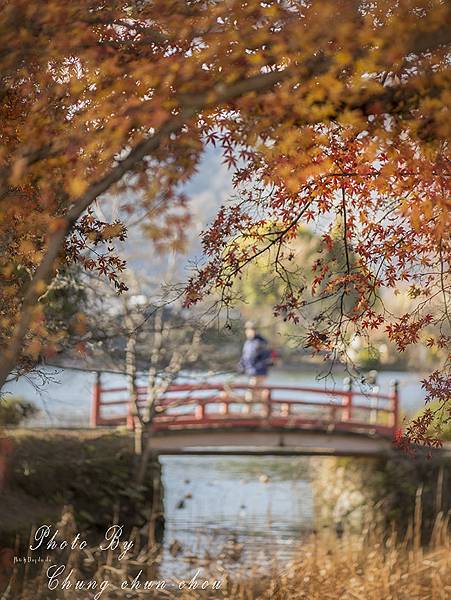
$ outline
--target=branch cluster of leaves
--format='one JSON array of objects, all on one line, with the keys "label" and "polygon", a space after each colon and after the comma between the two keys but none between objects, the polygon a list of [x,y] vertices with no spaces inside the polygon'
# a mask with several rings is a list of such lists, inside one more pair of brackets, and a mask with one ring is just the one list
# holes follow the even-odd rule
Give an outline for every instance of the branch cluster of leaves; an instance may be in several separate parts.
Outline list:
[{"label": "branch cluster of leaves", "polygon": [[[240,197],[239,205],[222,209],[203,243],[208,263],[188,284],[186,305],[196,302],[210,289],[229,290],[246,265],[269,248],[275,249],[275,266],[288,288],[278,307],[293,321],[302,313],[302,290],[283,270],[291,251],[287,246],[302,223],[317,223],[327,248],[338,220],[346,261],[332,274],[323,259],[317,264],[315,286],[331,300],[331,314],[307,330],[307,346],[341,354],[348,332],[389,325],[396,338],[414,342],[427,329],[436,328],[431,338],[444,341],[449,334],[447,263],[450,251],[447,195],[449,176],[449,6],[441,0],[361,0],[287,1],[233,0],[229,2],[172,0],[132,3],[76,0],[63,4],[58,0],[6,0],[1,7],[0,148],[1,274],[12,282],[2,285],[2,344],[6,349],[0,359],[0,385],[27,354],[43,321],[40,301],[68,253],[85,267],[100,270],[118,286],[122,263],[113,258],[108,226],[120,237],[123,233],[118,223],[97,225],[80,219],[99,198],[107,204],[113,191],[127,210],[145,210],[150,237],[160,243],[174,234],[176,244],[187,223],[181,186],[195,174],[205,146],[216,145],[232,172]],[[380,305],[379,288],[386,286],[396,289],[407,282],[418,303],[406,320],[393,319]],[[106,254],[87,258],[85,253],[102,231],[106,234]],[[430,303],[437,303],[432,320],[426,320]],[[16,275],[23,264],[27,271],[26,282]],[[266,228],[267,223],[278,223],[275,232]]]}]

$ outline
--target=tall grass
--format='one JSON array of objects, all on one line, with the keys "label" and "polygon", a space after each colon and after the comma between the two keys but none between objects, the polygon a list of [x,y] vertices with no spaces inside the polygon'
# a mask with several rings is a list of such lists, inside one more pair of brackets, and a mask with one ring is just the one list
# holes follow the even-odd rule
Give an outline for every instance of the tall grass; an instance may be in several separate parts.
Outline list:
[{"label": "tall grass", "polygon": [[[100,557],[94,550],[74,550],[66,558],[67,569],[74,568],[74,578],[86,578],[87,568],[93,578],[100,580],[107,579],[111,583],[101,599],[138,598],[178,598],[182,600],[196,600],[202,598],[215,598],[225,600],[446,600],[451,597],[451,554],[449,531],[449,515],[438,513],[429,543],[421,546],[421,498],[419,496],[414,516],[405,534],[401,537],[393,531],[388,534],[376,526],[370,527],[360,536],[345,533],[341,538],[332,529],[311,536],[300,545],[296,558],[289,564],[275,568],[263,578],[248,574],[225,576],[220,590],[213,592],[160,590],[156,592],[142,591],[127,594],[119,588],[121,580],[132,579],[137,570],[143,569],[143,579],[158,579],[158,560],[154,547],[136,547],[136,553],[125,562],[118,563],[112,554]],[[67,591],[48,592],[44,565],[40,573],[17,570],[8,591],[0,600],[46,600],[56,598],[84,600],[93,598],[94,592]]]},{"label": "tall grass", "polygon": [[437,519],[432,540],[425,549],[419,545],[419,537],[415,527],[410,527],[404,539],[398,541],[394,532],[387,538],[377,531],[369,532],[366,537],[348,536],[338,539],[330,533],[311,537],[299,551],[297,558],[282,571],[273,574],[263,586],[244,581],[232,587],[224,597],[236,600],[421,600],[448,600],[451,596],[451,555],[447,521],[441,514]]}]

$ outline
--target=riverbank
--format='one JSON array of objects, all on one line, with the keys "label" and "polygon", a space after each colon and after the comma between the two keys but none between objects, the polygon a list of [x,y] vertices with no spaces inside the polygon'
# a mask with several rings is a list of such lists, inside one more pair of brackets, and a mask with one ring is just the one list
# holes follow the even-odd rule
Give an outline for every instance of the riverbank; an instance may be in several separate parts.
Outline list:
[{"label": "riverbank", "polygon": [[157,463],[149,464],[149,475],[141,486],[133,483],[133,438],[128,432],[99,430],[52,430],[12,428],[3,430],[0,435],[5,463],[2,486],[0,490],[0,548],[14,547],[27,541],[32,527],[44,523],[56,523],[60,520],[62,511],[69,510],[73,513],[77,529],[85,531],[93,538],[115,520],[130,526],[140,527],[147,523],[154,499],[152,485],[155,472],[159,467]]},{"label": "riverbank", "polygon": [[413,528],[414,521],[421,513],[421,522],[416,525],[421,531],[421,541],[425,544],[432,534],[436,520],[441,515],[448,515],[451,510],[451,454],[443,450],[435,450],[429,455],[424,451],[413,456],[407,455],[399,451],[384,458],[365,458],[331,457],[319,463],[312,478],[312,485],[314,490],[316,523],[317,527],[333,525],[338,531],[362,532],[377,523],[383,531],[395,530],[400,534]]}]

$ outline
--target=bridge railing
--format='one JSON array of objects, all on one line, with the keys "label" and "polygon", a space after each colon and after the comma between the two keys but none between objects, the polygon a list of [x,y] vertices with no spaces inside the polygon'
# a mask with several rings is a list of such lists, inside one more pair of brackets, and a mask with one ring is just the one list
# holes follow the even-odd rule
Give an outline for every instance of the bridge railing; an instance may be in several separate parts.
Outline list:
[{"label": "bridge railing", "polygon": [[[398,427],[399,403],[398,385],[394,383],[389,394],[368,393],[350,388],[346,390],[325,390],[320,388],[277,385],[251,386],[245,383],[230,383],[219,382],[208,384],[172,384],[157,404],[152,422],[152,431],[160,431],[185,428],[192,429],[198,428],[246,426],[333,428],[337,429],[374,431],[384,434],[391,434]],[[98,374],[93,389],[91,426],[126,425],[132,429],[134,425],[134,410],[125,387],[105,387],[101,385],[100,374]],[[144,410],[147,402],[147,390],[144,385],[137,388],[137,410]]]}]

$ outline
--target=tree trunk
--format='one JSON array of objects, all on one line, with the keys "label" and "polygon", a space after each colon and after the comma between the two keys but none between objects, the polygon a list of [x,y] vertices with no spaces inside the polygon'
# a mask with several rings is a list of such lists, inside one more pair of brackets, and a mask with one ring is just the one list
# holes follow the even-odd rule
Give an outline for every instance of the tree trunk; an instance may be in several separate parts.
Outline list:
[{"label": "tree trunk", "polygon": [[131,417],[134,430],[134,450],[136,456],[140,456],[143,450],[142,429],[142,423],[139,412],[138,399],[138,392],[136,378],[136,337],[131,333],[127,341],[126,354],[126,366],[127,384],[129,399],[129,414]]}]

